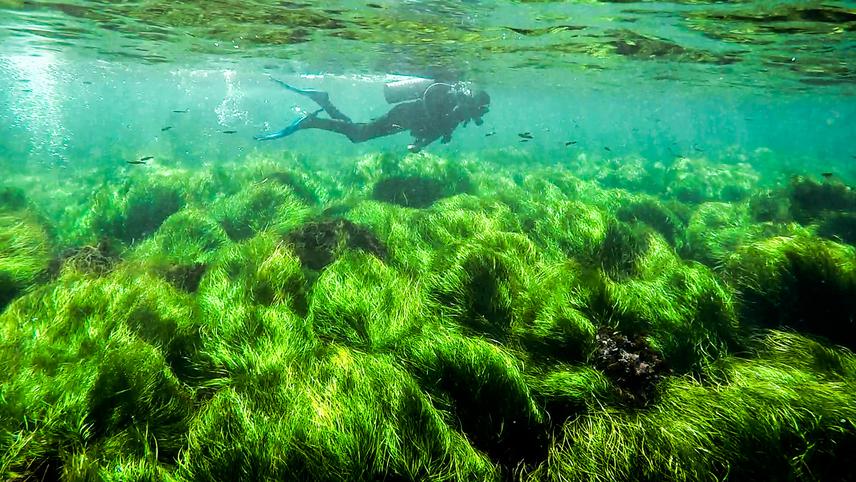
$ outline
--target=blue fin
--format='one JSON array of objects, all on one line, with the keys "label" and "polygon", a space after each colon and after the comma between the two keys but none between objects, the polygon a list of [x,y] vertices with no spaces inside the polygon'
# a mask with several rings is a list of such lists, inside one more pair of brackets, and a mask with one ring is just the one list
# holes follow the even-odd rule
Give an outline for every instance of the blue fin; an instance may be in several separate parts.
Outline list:
[{"label": "blue fin", "polygon": [[266,134],[261,134],[254,136],[254,140],[272,140],[288,136],[300,130],[302,122],[308,118],[313,117],[323,111],[323,109],[319,109],[312,113],[297,117],[293,122],[282,130]]},{"label": "blue fin", "polygon": [[314,89],[304,89],[298,88],[280,80],[271,77],[271,80],[277,83],[283,87],[293,92],[303,95],[320,104],[329,102],[329,96],[327,92]]}]

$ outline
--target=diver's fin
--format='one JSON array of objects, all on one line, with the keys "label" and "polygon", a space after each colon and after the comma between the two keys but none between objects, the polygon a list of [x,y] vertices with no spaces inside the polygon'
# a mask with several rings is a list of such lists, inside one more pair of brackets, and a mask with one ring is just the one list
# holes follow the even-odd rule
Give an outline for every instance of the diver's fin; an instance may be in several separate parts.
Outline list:
[{"label": "diver's fin", "polygon": [[279,131],[266,134],[262,134],[254,136],[254,139],[259,141],[276,139],[288,136],[301,129],[301,125],[306,119],[317,116],[324,109],[318,109],[312,113],[301,116],[295,119],[290,125]]},{"label": "diver's fin", "polygon": [[283,87],[291,91],[305,96],[309,98],[320,105],[324,105],[325,103],[329,103],[329,94],[326,92],[314,89],[304,89],[298,88],[280,80],[271,77],[271,80],[277,83]]}]

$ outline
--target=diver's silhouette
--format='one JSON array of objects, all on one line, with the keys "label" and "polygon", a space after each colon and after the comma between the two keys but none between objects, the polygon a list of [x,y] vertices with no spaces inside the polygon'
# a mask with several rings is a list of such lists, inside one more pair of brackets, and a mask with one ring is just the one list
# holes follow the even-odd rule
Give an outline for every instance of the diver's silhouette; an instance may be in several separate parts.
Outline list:
[{"label": "diver's silhouette", "polygon": [[[331,103],[327,92],[311,89],[301,89],[272,78],[276,82],[287,89],[305,96],[317,103],[322,109],[299,117],[281,131],[255,136],[256,140],[270,140],[284,137],[304,129],[320,129],[340,133],[356,143],[409,130],[414,142],[407,147],[410,151],[417,152],[438,139],[443,143],[448,143],[455,128],[460,124],[466,126],[471,119],[477,125],[482,125],[482,118],[489,110],[490,98],[487,93],[468,82],[445,83],[424,79],[414,79],[386,84],[384,93],[388,102],[396,104],[389,112],[367,123],[355,123]],[[330,119],[317,117],[322,111],[327,113]]]}]

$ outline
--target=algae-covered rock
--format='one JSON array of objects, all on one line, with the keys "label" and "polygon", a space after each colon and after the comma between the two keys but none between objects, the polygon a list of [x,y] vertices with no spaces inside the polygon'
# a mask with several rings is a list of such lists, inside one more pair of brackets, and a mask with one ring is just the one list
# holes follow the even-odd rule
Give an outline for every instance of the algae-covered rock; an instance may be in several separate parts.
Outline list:
[{"label": "algae-covered rock", "polygon": [[304,266],[314,270],[320,270],[329,264],[346,249],[360,250],[374,255],[380,259],[385,259],[387,254],[386,248],[370,230],[344,219],[329,219],[310,222],[287,234],[286,239],[300,259]]},{"label": "algae-covered rock", "polygon": [[663,361],[657,353],[651,349],[644,337],[638,335],[631,339],[616,331],[601,329],[597,335],[597,347],[593,355],[594,365],[605,373],[613,382],[621,397],[631,403],[639,405],[646,405],[654,397],[657,383],[663,376],[665,372]]}]

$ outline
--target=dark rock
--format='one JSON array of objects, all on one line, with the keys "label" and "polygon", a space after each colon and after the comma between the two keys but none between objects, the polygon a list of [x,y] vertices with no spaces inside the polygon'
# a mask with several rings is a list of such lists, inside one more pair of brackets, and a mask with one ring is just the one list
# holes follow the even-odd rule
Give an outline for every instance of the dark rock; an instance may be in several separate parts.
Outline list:
[{"label": "dark rock", "polygon": [[308,223],[286,236],[287,241],[292,244],[303,265],[314,270],[320,270],[334,261],[343,249],[358,249],[374,255],[383,260],[387,255],[387,249],[381,242],[370,230],[344,219],[331,219]]},{"label": "dark rock", "polygon": [[632,339],[616,331],[601,329],[596,337],[597,347],[594,354],[594,365],[603,372],[613,381],[622,399],[634,405],[645,406],[654,397],[657,382],[662,378],[662,374],[666,371],[664,364],[658,354],[651,349],[644,337],[638,336]]}]

